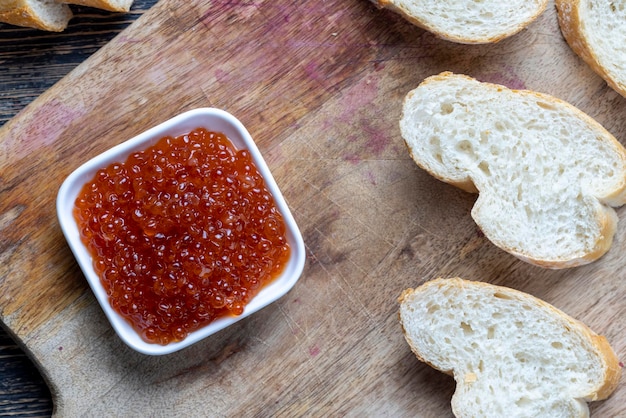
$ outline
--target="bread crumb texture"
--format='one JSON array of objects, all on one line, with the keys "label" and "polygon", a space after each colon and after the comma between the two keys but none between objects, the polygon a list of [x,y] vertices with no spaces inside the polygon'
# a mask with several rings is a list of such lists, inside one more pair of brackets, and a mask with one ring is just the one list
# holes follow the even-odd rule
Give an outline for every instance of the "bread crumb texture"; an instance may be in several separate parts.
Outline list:
[{"label": "bread crumb texture", "polygon": [[73,16],[71,9],[67,5],[59,3],[53,0],[13,0],[4,2],[0,1],[0,22],[2,22],[14,25],[33,28],[47,31],[60,32],[64,30]]},{"label": "bread crumb texture", "polygon": [[595,334],[583,324],[569,317],[550,305],[530,295],[507,288],[455,278],[433,280],[414,290],[405,291],[400,300],[400,320],[410,347],[421,360],[442,371],[453,373],[457,387],[451,403],[456,417],[589,417],[587,401],[608,397],[619,381],[620,370],[616,356],[604,338]]},{"label": "bread crumb texture", "polygon": [[128,12],[134,0],[23,0],[0,0],[0,22],[18,26],[33,28],[46,31],[61,32],[66,29],[70,21],[74,16],[72,11],[68,4],[77,4],[110,11],[121,12]]},{"label": "bread crumb texture", "polygon": [[472,211],[472,216],[488,238],[498,246],[526,261],[547,267],[559,268],[585,264],[598,258],[609,249],[616,226],[617,216],[611,206],[623,205],[626,200],[626,151],[616,139],[594,120],[569,104],[550,96],[530,91],[515,91],[499,85],[483,83],[466,76],[444,73],[427,79],[406,97],[400,124],[401,132],[416,163],[435,177],[469,191],[478,191],[480,195]]},{"label": "bread crumb texture", "polygon": [[402,15],[413,23],[430,31],[442,38],[459,43],[492,43],[517,33],[537,18],[545,10],[548,0],[514,1],[488,0],[376,0],[372,0],[379,5],[394,11]]},{"label": "bread crumb texture", "polygon": [[560,26],[564,36],[571,48],[598,74],[617,92],[626,97],[626,42],[626,2],[622,1],[576,0],[557,0],[556,4]]}]

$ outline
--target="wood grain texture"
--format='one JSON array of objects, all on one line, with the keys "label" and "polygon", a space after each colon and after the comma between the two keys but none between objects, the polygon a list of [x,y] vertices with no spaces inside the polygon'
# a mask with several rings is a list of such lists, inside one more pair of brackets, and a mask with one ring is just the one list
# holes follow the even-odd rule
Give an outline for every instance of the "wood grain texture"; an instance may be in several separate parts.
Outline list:
[{"label": "wood grain texture", "polygon": [[[2,67],[0,74],[0,127],[28,104],[108,42],[153,5],[157,0],[135,0],[130,13],[110,13],[87,7],[71,6],[75,15],[66,31],[62,33],[49,33],[0,23],[0,63]],[[51,415],[53,409],[50,392],[45,382],[33,363],[5,330],[0,327],[0,416],[33,417],[45,417]]]},{"label": "wood grain texture", "polygon": [[52,412],[52,403],[50,393],[40,374],[29,359],[4,330],[0,330],[0,416],[29,417],[49,417]]},{"label": "wood grain texture", "polygon": [[5,123],[28,104],[117,35],[153,5],[157,0],[136,0],[129,13],[113,13],[85,7],[71,6],[74,16],[66,30],[61,33],[52,33],[0,23],[0,64],[3,68],[0,74],[0,125]]},{"label": "wood grain texture", "polygon": [[[592,115],[624,143],[626,118],[625,100],[611,90],[569,50],[559,32],[553,4],[528,30],[497,44],[470,47],[444,42],[364,0],[337,2],[252,0],[248,1],[162,0],[127,29],[46,92],[0,130],[0,312],[2,320],[26,346],[51,383],[57,416],[209,415],[214,416],[452,416],[449,404],[455,382],[417,361],[403,340],[398,323],[396,299],[402,290],[438,276],[458,276],[513,287],[544,299],[608,337],[621,359],[626,354],[626,283],[623,271],[626,230],[621,223],[611,252],[593,265],[563,271],[544,270],[518,261],[494,247],[482,236],[469,216],[475,197],[432,179],[413,164],[399,135],[398,122],[403,96],[427,76],[448,70],[516,88],[529,88],[558,96]],[[83,161],[184,110],[211,105],[233,113],[248,127],[265,157],[304,234],[308,258],[304,274],[294,289],[278,302],[214,336],[176,354],[150,358],[128,349],[114,334],[86,284],[64,240],[56,220],[54,200],[62,180]],[[626,389],[621,385],[609,400],[591,404],[593,416],[626,416]]]}]

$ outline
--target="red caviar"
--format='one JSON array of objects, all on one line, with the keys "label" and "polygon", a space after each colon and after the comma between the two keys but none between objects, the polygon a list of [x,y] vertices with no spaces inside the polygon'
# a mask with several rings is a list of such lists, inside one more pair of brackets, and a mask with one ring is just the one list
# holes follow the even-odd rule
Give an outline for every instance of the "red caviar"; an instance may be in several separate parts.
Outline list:
[{"label": "red caviar", "polygon": [[111,306],[128,321],[146,342],[162,344],[183,340],[188,334],[225,315],[240,315],[251,298],[282,272],[290,253],[283,218],[247,150],[237,150],[225,135],[200,128],[179,137],[165,137],[146,150],[131,154],[124,163],[115,163],[98,171],[93,179],[83,187],[75,203],[74,215],[80,227],[81,238],[93,257],[93,265],[108,295]]}]

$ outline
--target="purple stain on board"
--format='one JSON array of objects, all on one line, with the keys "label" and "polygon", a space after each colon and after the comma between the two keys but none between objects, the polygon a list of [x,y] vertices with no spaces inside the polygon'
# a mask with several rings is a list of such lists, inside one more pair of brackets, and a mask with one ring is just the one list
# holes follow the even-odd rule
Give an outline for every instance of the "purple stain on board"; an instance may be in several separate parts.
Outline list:
[{"label": "purple stain on board", "polygon": [[320,354],[321,350],[320,349],[317,345],[312,346],[314,347],[309,348],[309,353],[311,357],[315,357]]},{"label": "purple stain on board", "polygon": [[368,123],[364,123],[363,129],[367,136],[366,147],[376,156],[380,156],[388,146],[390,143],[390,138],[383,129],[377,127],[372,125],[370,121],[366,122]]},{"label": "purple stain on board", "polygon": [[378,81],[370,77],[366,77],[343,94],[341,101],[343,105],[344,110],[339,117],[340,121],[344,123],[349,123],[354,122],[354,115],[363,109],[370,107],[377,95],[379,90]]},{"label": "purple stain on board", "polygon": [[479,80],[485,82],[502,85],[515,90],[522,90],[526,89],[526,85],[524,81],[511,69],[503,66],[502,71],[492,73],[480,74],[475,77]]},{"label": "purple stain on board", "polygon": [[[391,141],[386,131],[380,127],[376,126],[377,119],[372,119],[373,110],[379,90],[378,80],[371,77],[366,77],[343,94],[341,101],[343,110],[337,117],[338,121],[342,124],[355,126],[360,133],[359,135],[351,135],[346,139],[350,142],[364,142],[364,147],[372,156],[379,157],[386,150]],[[344,156],[344,160],[355,163],[360,160],[357,154],[348,154]]]},{"label": "purple stain on board", "polygon": [[317,63],[313,61],[310,62],[304,66],[304,70],[307,76],[311,79],[320,82],[324,80],[325,78],[323,74],[319,71],[319,67]]},{"label": "purple stain on board", "polygon": [[[23,123],[14,125],[13,127],[3,139],[4,149],[9,149],[17,151],[11,158],[20,159],[39,151],[44,147],[52,146],[67,130],[69,126],[77,120],[84,116],[89,110],[87,106],[70,106],[58,99],[52,99],[35,108],[30,115],[24,117],[25,121]],[[27,126],[22,131],[18,128],[22,126]]]},{"label": "purple stain on board", "polygon": [[346,161],[356,165],[357,164],[361,161],[361,159],[357,154],[353,153],[348,153],[343,156],[343,159]]},{"label": "purple stain on board", "polygon": [[369,183],[375,186],[377,183],[375,175],[372,171],[368,171],[365,173],[365,177],[369,182]]},{"label": "purple stain on board", "polygon": [[215,78],[217,82],[223,83],[228,81],[229,77],[229,73],[223,69],[217,68],[214,73]]},{"label": "purple stain on board", "polygon": [[[390,144],[391,140],[387,133],[382,129],[371,125],[371,122],[367,121],[361,121],[361,128],[363,132],[363,137],[359,137],[354,135],[349,136],[346,140],[351,143],[357,142],[358,140],[364,141],[364,145],[363,149],[367,150],[373,157],[380,157]],[[343,157],[344,160],[355,164],[359,163],[362,159],[359,153],[350,152],[345,154]]]}]

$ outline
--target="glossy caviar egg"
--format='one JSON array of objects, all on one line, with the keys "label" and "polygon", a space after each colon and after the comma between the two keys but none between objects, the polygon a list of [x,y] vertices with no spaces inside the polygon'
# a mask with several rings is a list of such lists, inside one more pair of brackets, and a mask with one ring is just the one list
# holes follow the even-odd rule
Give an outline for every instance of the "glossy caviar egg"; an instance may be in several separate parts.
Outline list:
[{"label": "glossy caviar egg", "polygon": [[92,180],[83,187],[75,203],[74,215],[80,227],[81,239],[92,255],[94,267],[114,309],[128,321],[146,342],[162,344],[183,340],[188,334],[224,315],[240,315],[251,298],[281,273],[290,256],[285,223],[248,151],[236,149],[223,134],[200,128],[180,137],[165,137],[146,150],[131,154],[124,163],[115,163],[98,171]]}]

